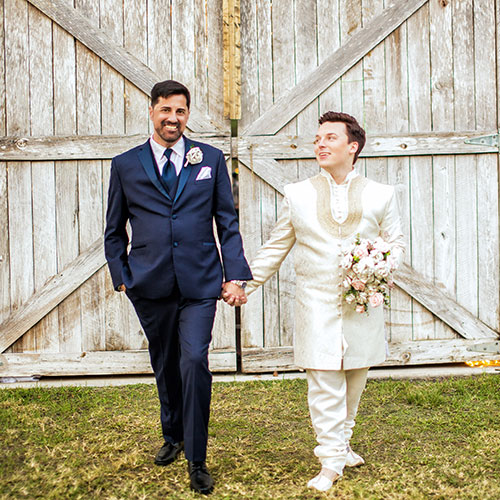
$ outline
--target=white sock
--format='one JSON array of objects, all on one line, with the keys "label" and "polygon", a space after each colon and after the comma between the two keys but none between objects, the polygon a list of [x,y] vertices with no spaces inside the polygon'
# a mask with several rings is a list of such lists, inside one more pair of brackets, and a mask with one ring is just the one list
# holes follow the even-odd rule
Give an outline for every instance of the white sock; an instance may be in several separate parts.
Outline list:
[{"label": "white sock", "polygon": [[334,481],[335,481],[341,476],[336,472],[329,469],[323,468],[322,469],[319,474],[313,478],[309,481],[307,486],[323,492],[329,490],[332,486]]}]

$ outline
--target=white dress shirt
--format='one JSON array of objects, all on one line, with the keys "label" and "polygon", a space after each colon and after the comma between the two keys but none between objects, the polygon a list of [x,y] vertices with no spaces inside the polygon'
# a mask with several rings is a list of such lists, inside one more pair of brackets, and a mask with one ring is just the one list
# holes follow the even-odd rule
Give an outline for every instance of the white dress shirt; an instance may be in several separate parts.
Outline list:
[{"label": "white dress shirt", "polygon": [[[172,152],[170,160],[174,165],[176,170],[176,173],[178,176],[183,166],[184,155],[185,151],[184,137],[181,137],[177,143],[171,148]],[[151,148],[159,170],[160,175],[162,175],[163,169],[167,161],[167,159],[164,155],[166,148],[155,141],[152,134],[150,138],[150,142]]]},{"label": "white dress shirt", "polygon": [[341,184],[338,184],[329,173],[322,169],[320,173],[328,179],[330,187],[332,203],[331,207],[332,215],[336,222],[341,224],[347,219],[348,211],[348,193],[350,184],[352,179],[359,175],[357,173],[354,169],[349,172],[344,180]]}]

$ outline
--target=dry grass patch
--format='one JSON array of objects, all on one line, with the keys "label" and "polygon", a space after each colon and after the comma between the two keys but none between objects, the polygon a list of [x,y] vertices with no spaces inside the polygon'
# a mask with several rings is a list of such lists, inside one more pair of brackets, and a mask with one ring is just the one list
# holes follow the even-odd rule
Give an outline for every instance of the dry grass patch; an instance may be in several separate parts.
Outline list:
[{"label": "dry grass patch", "polygon": [[[318,464],[313,452],[315,444],[308,413],[305,380],[214,384],[208,462],[217,483],[212,499],[305,499],[314,498],[403,500],[416,499],[500,499],[500,378],[496,374],[468,378],[427,381],[369,381],[363,399],[353,440],[354,449],[366,458],[367,465],[347,472],[328,494],[315,494],[305,487],[307,480],[318,471]],[[161,444],[159,433],[159,407],[154,386],[136,385],[124,387],[101,388],[5,389],[0,392],[0,499],[187,499],[200,497],[189,491],[185,459],[164,468],[155,466],[151,460]]]}]

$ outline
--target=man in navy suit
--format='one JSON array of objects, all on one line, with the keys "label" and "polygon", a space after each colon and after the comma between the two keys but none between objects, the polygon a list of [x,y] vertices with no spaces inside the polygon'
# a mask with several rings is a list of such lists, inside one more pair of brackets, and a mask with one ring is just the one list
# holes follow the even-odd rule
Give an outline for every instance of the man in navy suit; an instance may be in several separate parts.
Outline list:
[{"label": "man in navy suit", "polygon": [[[209,494],[213,488],[213,479],[205,466],[212,378],[208,365],[208,353],[217,301],[223,289],[226,301],[232,305],[240,305],[246,302],[244,287],[252,276],[244,255],[232,195],[231,185],[222,151],[208,145],[188,139],[183,135],[189,116],[190,92],[183,84],[169,80],[155,84],[152,90],[149,112],[155,130],[147,142],[114,158],[111,167],[105,240],[105,252],[115,290],[125,292],[133,304],[149,343],[149,353],[158,388],[164,444],[155,458],[155,464],[166,465],[173,462],[183,448],[187,459],[191,488],[201,493]],[[132,229],[131,248],[127,251],[129,239],[125,226],[129,220]],[[215,241],[213,227],[215,221],[220,245],[220,255]]]}]

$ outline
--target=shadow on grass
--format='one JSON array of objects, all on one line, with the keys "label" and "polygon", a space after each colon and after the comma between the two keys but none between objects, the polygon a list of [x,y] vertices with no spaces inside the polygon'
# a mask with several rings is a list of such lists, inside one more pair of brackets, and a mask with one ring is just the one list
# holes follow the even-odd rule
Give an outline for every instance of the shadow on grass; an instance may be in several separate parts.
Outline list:
[{"label": "shadow on grass", "polygon": [[[208,462],[217,483],[213,499],[285,499],[328,498],[351,499],[500,499],[500,379],[496,374],[468,378],[427,381],[370,381],[364,394],[352,443],[356,451],[366,458],[367,465],[345,471],[344,477],[326,494],[316,494],[305,487],[307,480],[318,472],[319,466],[313,452],[315,444],[306,401],[307,386],[304,380],[214,384]],[[179,499],[200,498],[188,489],[186,462],[182,459],[167,467],[154,467],[152,459],[161,443],[159,432],[159,407],[154,386],[136,385],[123,387],[97,388],[5,389],[0,392],[0,499]]]}]

